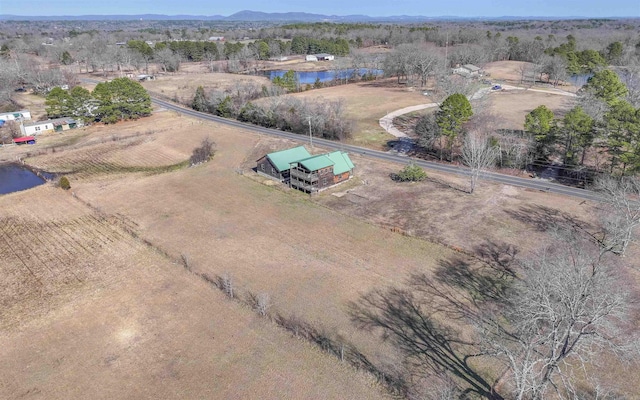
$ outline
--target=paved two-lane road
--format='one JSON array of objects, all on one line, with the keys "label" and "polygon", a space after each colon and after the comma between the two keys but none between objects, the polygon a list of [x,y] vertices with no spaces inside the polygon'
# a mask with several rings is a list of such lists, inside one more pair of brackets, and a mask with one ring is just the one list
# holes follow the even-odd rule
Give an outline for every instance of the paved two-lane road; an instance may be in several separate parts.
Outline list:
[{"label": "paved two-lane road", "polygon": [[[426,169],[466,176],[471,173],[467,168],[416,159],[380,151],[355,146],[318,138],[314,138],[313,142],[322,147],[344,151],[369,157],[401,164],[406,164],[411,161]],[[520,187],[596,201],[600,200],[600,196],[592,191],[562,185],[543,180],[522,178],[491,172],[485,172],[481,178],[499,183]],[[289,139],[300,142],[308,142],[308,136],[261,127],[228,119],[182,107],[167,101],[152,97],[152,101],[157,105],[186,115],[255,132]]]}]

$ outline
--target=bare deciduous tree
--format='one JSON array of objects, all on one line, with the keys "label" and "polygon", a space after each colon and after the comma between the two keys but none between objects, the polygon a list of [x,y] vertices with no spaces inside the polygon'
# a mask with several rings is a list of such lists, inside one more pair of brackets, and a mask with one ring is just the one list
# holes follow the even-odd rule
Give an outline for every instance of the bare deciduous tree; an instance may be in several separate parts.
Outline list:
[{"label": "bare deciduous tree", "polygon": [[608,177],[603,177],[597,180],[595,187],[604,197],[604,208],[601,213],[601,219],[604,231],[602,241],[604,248],[624,256],[629,245],[633,240],[635,231],[640,224],[640,179],[637,177],[623,177],[619,179]]},{"label": "bare deciduous tree", "polygon": [[[475,267],[459,258],[446,262],[433,274],[413,274],[405,286],[373,291],[362,298],[359,304],[353,307],[352,315],[360,327],[381,330],[383,335],[401,351],[411,374],[429,376],[443,374],[468,397],[475,394],[488,399],[538,400],[555,396],[562,398],[577,392],[575,372],[587,371],[586,365],[594,366],[594,375],[598,374],[598,362],[603,350],[612,351],[621,358],[633,348],[628,344],[637,342],[637,328],[631,319],[629,290],[622,283],[624,266],[613,264],[621,260],[602,250],[593,240],[566,233],[554,233],[552,242],[530,258],[516,262],[510,255],[506,261]],[[597,379],[591,379],[586,382],[593,388],[598,386]],[[468,333],[468,325],[476,327],[476,336]],[[583,395],[577,394],[574,398],[584,398],[584,388]]]},{"label": "bare deciduous tree", "polygon": [[596,361],[596,354],[604,348],[622,348],[625,335],[620,335],[620,322],[628,319],[627,310],[628,294],[605,259],[605,255],[591,244],[572,235],[556,235],[553,245],[545,248],[532,259],[522,263],[521,279],[515,281],[504,301],[502,309],[490,317],[488,312],[482,320],[480,331],[484,352],[495,357],[505,365],[505,371],[501,379],[507,383],[514,399],[544,399],[553,391],[561,395],[568,390],[567,383],[574,381],[570,373],[576,368]]},{"label": "bare deciduous tree", "polygon": [[461,154],[463,163],[470,168],[470,189],[469,193],[473,193],[476,187],[481,174],[487,169],[495,164],[499,154],[499,148],[492,145],[487,137],[476,132],[470,132],[465,136]]},{"label": "bare deciduous tree", "polygon": [[215,142],[209,137],[205,137],[202,141],[199,147],[194,149],[190,158],[190,166],[194,166],[208,161],[215,153]]}]

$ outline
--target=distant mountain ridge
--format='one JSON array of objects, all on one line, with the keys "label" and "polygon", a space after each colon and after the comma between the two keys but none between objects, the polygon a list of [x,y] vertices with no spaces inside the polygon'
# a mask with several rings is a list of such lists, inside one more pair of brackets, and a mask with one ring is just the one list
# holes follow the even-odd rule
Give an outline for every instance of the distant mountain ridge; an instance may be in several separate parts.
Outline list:
[{"label": "distant mountain ridge", "polygon": [[[207,16],[201,15],[173,15],[155,14],[117,15],[82,15],[50,16],[25,16],[5,14],[0,14],[0,20],[31,21],[101,21],[112,20],[116,21],[139,20],[155,21],[170,20],[194,20],[217,21],[239,21],[256,22],[260,21],[271,22],[418,22],[440,20],[531,20],[588,19],[589,17],[572,16],[568,17],[530,16],[525,17],[511,16],[489,17],[427,16],[412,16],[404,15],[377,17],[373,17],[365,15],[347,15],[343,16],[316,14],[301,12],[271,13],[256,11],[244,10],[228,16],[216,15]],[[622,17],[597,17],[601,18],[624,18]]]}]

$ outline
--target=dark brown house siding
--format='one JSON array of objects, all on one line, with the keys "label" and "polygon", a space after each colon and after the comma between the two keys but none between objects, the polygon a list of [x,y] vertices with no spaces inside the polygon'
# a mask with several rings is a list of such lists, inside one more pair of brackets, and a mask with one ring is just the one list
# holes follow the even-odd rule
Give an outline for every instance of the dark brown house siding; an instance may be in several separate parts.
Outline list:
[{"label": "dark brown house siding", "polygon": [[266,176],[282,181],[286,180],[289,176],[289,172],[288,170],[284,173],[280,173],[277,169],[266,156],[265,156],[258,160],[257,165],[257,173]]},{"label": "dark brown house siding", "polygon": [[297,167],[292,168],[290,186],[309,193],[315,192],[330,186],[334,185],[333,167],[332,166],[314,171],[310,171],[298,163]]}]

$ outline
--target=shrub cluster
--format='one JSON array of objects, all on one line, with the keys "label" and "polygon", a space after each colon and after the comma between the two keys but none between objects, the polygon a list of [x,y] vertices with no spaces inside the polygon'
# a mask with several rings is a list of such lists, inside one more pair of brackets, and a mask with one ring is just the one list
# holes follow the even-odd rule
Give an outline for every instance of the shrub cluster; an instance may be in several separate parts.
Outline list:
[{"label": "shrub cluster", "polygon": [[193,166],[202,163],[206,162],[214,155],[215,151],[215,143],[207,136],[201,143],[199,147],[195,148],[190,158],[190,165]]},{"label": "shrub cluster", "polygon": [[412,162],[404,167],[401,171],[394,176],[395,180],[402,182],[417,182],[426,179],[427,175],[425,171],[419,166]]}]

